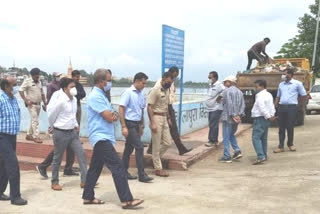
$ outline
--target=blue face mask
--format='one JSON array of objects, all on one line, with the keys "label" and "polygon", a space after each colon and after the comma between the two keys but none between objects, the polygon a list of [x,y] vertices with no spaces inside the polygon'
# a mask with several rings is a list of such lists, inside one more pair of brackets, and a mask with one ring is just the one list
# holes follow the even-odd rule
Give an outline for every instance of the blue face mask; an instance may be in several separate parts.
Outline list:
[{"label": "blue face mask", "polygon": [[104,88],[104,90],[105,92],[110,91],[112,86],[112,82],[107,82],[107,84]]},{"label": "blue face mask", "polygon": [[14,86],[13,89],[13,93],[12,91],[13,95],[14,95],[18,94],[19,90],[19,86]]}]

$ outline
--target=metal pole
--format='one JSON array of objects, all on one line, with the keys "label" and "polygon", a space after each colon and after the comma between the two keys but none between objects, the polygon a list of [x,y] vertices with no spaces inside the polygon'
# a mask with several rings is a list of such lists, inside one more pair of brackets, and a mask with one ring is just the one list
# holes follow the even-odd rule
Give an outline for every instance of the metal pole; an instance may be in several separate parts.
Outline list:
[{"label": "metal pole", "polygon": [[179,134],[181,137],[181,131],[182,127],[181,129],[182,117],[182,111],[183,95],[184,88],[183,81],[183,68],[181,68],[181,72],[180,87],[180,97],[179,112]]},{"label": "metal pole", "polygon": [[317,17],[316,30],[314,44],[313,55],[312,62],[312,66],[316,65],[315,64],[316,51],[317,47],[318,35],[319,24],[320,8],[320,0],[318,2],[318,13],[316,19]]}]

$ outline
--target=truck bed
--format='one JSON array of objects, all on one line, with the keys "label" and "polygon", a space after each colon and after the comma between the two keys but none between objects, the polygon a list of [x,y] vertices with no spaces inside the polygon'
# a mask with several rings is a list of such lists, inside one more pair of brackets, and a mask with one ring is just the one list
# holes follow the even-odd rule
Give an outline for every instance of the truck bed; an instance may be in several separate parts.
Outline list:
[{"label": "truck bed", "polygon": [[[267,87],[269,91],[273,90],[277,90],[279,85],[281,82],[281,76],[285,73],[279,72],[271,72],[267,73],[238,73],[237,76],[237,86],[238,86],[240,90],[254,90],[255,88],[255,83],[253,83],[257,80],[266,80],[267,82]],[[309,73],[307,72],[300,72],[295,74],[293,78],[302,82],[306,90],[309,91],[310,81]]]}]

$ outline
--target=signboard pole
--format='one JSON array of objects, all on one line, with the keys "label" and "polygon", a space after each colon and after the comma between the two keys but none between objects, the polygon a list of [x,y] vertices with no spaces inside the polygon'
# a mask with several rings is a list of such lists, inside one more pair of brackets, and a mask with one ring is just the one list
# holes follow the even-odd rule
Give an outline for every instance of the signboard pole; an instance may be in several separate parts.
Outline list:
[{"label": "signboard pole", "polygon": [[180,89],[180,96],[179,111],[179,134],[181,137],[181,131],[182,115],[182,111],[183,95],[184,88],[183,79],[183,67],[181,70]]},{"label": "signboard pole", "polygon": [[184,31],[167,25],[162,25],[162,67],[161,71],[163,75],[166,69],[168,69],[173,66],[174,66],[178,67],[181,71],[180,86],[180,97],[178,125],[179,127],[179,133],[181,136],[182,116],[182,112],[183,92],[184,88],[183,83],[183,77],[184,55],[184,43],[185,35]]}]

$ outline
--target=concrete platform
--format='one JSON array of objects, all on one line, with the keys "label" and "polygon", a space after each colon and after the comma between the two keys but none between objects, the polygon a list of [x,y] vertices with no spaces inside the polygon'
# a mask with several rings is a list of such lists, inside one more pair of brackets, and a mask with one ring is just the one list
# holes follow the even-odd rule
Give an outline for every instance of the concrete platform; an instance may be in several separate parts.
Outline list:
[{"label": "concrete platform", "polygon": [[[174,143],[163,157],[163,164],[164,168],[174,170],[186,170],[193,164],[202,159],[206,157],[213,152],[217,150],[217,147],[212,147],[210,148],[203,145],[208,141],[207,137],[209,128],[205,128],[192,133],[182,136],[182,140],[184,145],[188,148],[193,148],[192,151],[182,156],[179,155],[176,147]],[[44,140],[43,144],[38,144],[31,141],[26,141],[25,139],[26,133],[22,133],[18,136],[17,143],[17,153],[21,169],[24,170],[35,170],[35,166],[42,162],[47,155],[51,152],[53,148],[53,144],[52,139],[49,135],[43,135],[40,137]],[[81,138],[85,150],[88,163],[89,164],[91,159],[92,153],[92,148],[89,143],[87,138]],[[152,156],[146,153],[146,147],[145,149],[145,157],[144,159],[146,168],[153,168]],[[121,158],[124,148],[124,141],[118,141],[115,148]],[[243,131],[247,130],[252,126],[249,124],[240,124],[238,130],[237,135],[240,135]],[[133,153],[130,160],[130,167],[135,167],[135,157]],[[221,130],[222,130],[220,127],[220,136],[222,137]],[[64,162],[63,160],[62,166],[64,166]],[[220,138],[221,143],[221,137]]]}]

